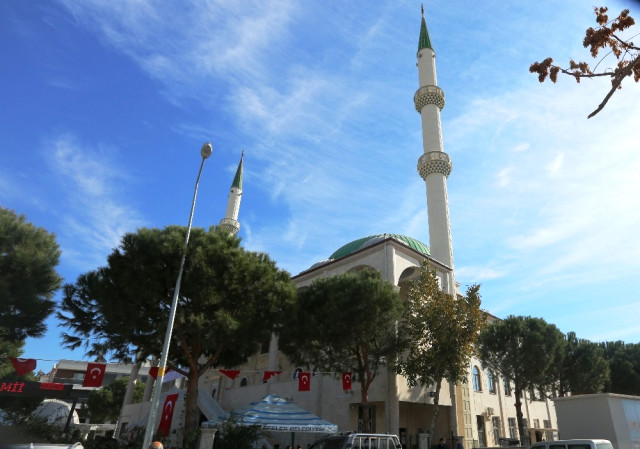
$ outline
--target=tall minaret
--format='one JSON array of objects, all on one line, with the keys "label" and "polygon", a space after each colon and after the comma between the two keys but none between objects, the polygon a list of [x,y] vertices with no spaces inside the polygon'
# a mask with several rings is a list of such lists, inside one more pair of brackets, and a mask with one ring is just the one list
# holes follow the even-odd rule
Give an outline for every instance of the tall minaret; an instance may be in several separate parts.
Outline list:
[{"label": "tall minaret", "polygon": [[435,54],[430,41],[424,16],[424,8],[422,8],[422,18],[417,57],[417,64],[419,76],[419,87],[414,96],[415,109],[421,114],[423,139],[423,153],[418,162],[418,172],[425,181],[426,185],[430,249],[432,257],[451,268],[451,276],[445,288],[448,293],[455,294],[455,281],[453,275],[454,266],[446,181],[453,168],[449,157],[443,150],[440,113],[445,103],[443,90],[437,84]]},{"label": "tall minaret", "polygon": [[229,230],[229,232],[235,235],[239,231],[240,225],[237,219],[238,217],[242,193],[243,162],[244,150],[242,150],[241,158],[236,173],[231,186],[225,216],[220,222],[220,227]]}]

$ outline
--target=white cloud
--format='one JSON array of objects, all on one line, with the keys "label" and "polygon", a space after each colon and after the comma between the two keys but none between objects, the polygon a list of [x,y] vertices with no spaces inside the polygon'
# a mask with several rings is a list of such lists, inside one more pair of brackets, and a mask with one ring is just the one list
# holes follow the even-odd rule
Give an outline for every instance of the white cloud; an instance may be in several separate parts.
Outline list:
[{"label": "white cloud", "polygon": [[[64,224],[60,231],[63,248],[63,256],[75,260],[74,266],[96,266],[104,263],[105,257],[119,242],[124,233],[134,230],[143,224],[136,211],[126,204],[126,193],[118,187],[125,183],[132,183],[123,170],[115,166],[113,160],[115,155],[112,150],[101,147],[88,147],[78,142],[73,136],[65,135],[57,138],[51,144],[53,151],[45,156],[54,175],[54,180],[62,189],[66,198],[59,198],[59,212]],[[86,264],[88,258],[92,263]]]}]

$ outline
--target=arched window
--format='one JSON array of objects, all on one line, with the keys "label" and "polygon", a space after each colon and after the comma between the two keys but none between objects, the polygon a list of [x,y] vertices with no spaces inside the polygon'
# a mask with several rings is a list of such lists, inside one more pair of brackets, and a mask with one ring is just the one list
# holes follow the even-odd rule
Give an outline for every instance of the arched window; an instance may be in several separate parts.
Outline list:
[{"label": "arched window", "polygon": [[474,391],[482,391],[481,384],[480,372],[477,366],[473,366],[472,375],[473,373],[473,387]]},{"label": "arched window", "polygon": [[240,387],[246,387],[248,385],[248,381],[246,377],[241,378]]},{"label": "arched window", "polygon": [[293,374],[293,379],[298,379],[299,376],[302,371],[302,368],[296,368]]},{"label": "arched window", "polygon": [[496,393],[496,389],[494,379],[493,372],[489,369],[487,373],[488,389],[489,393],[493,393],[494,394]]}]

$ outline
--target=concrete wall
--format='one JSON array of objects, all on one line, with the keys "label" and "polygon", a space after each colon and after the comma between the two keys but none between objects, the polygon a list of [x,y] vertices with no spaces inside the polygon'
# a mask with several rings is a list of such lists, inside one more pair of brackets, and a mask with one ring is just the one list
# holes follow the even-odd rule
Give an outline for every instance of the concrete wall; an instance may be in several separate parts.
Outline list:
[{"label": "concrete wall", "polygon": [[610,440],[615,449],[640,449],[640,397],[607,393],[605,394],[581,395],[554,399],[557,412],[561,439],[581,438],[594,439],[598,438]]}]

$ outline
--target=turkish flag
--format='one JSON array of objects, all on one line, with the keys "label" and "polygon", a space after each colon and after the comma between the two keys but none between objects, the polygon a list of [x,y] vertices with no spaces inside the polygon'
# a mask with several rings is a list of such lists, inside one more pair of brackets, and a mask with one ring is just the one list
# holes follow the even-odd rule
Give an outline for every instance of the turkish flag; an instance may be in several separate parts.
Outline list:
[{"label": "turkish flag", "polygon": [[21,376],[32,371],[36,369],[36,359],[31,359],[17,358],[9,357],[10,360],[17,374]]},{"label": "turkish flag", "polygon": [[[157,367],[150,367],[149,372],[149,374],[154,380],[157,379],[158,371],[159,371],[159,367],[155,366]],[[171,372],[171,368],[166,368],[165,371],[165,376],[170,370]]]},{"label": "turkish flag", "polygon": [[263,375],[263,383],[268,381],[272,377],[281,373],[281,371],[265,371]]},{"label": "turkish flag", "polygon": [[350,372],[343,372],[342,375],[342,382],[343,390],[351,390],[352,388],[352,373]]},{"label": "turkish flag", "polygon": [[235,370],[219,369],[219,372],[223,374],[233,380],[240,372],[240,370]]},{"label": "turkish flag", "polygon": [[164,436],[168,435],[170,430],[172,418],[178,396],[178,393],[167,395],[163,407],[162,414],[157,433]]},{"label": "turkish flag", "polygon": [[300,372],[298,375],[299,384],[298,389],[300,391],[310,391],[310,380],[311,376],[310,372]]},{"label": "turkish flag", "polygon": [[84,379],[82,386],[85,387],[101,387],[106,368],[106,364],[96,363],[88,363],[88,364]]}]

